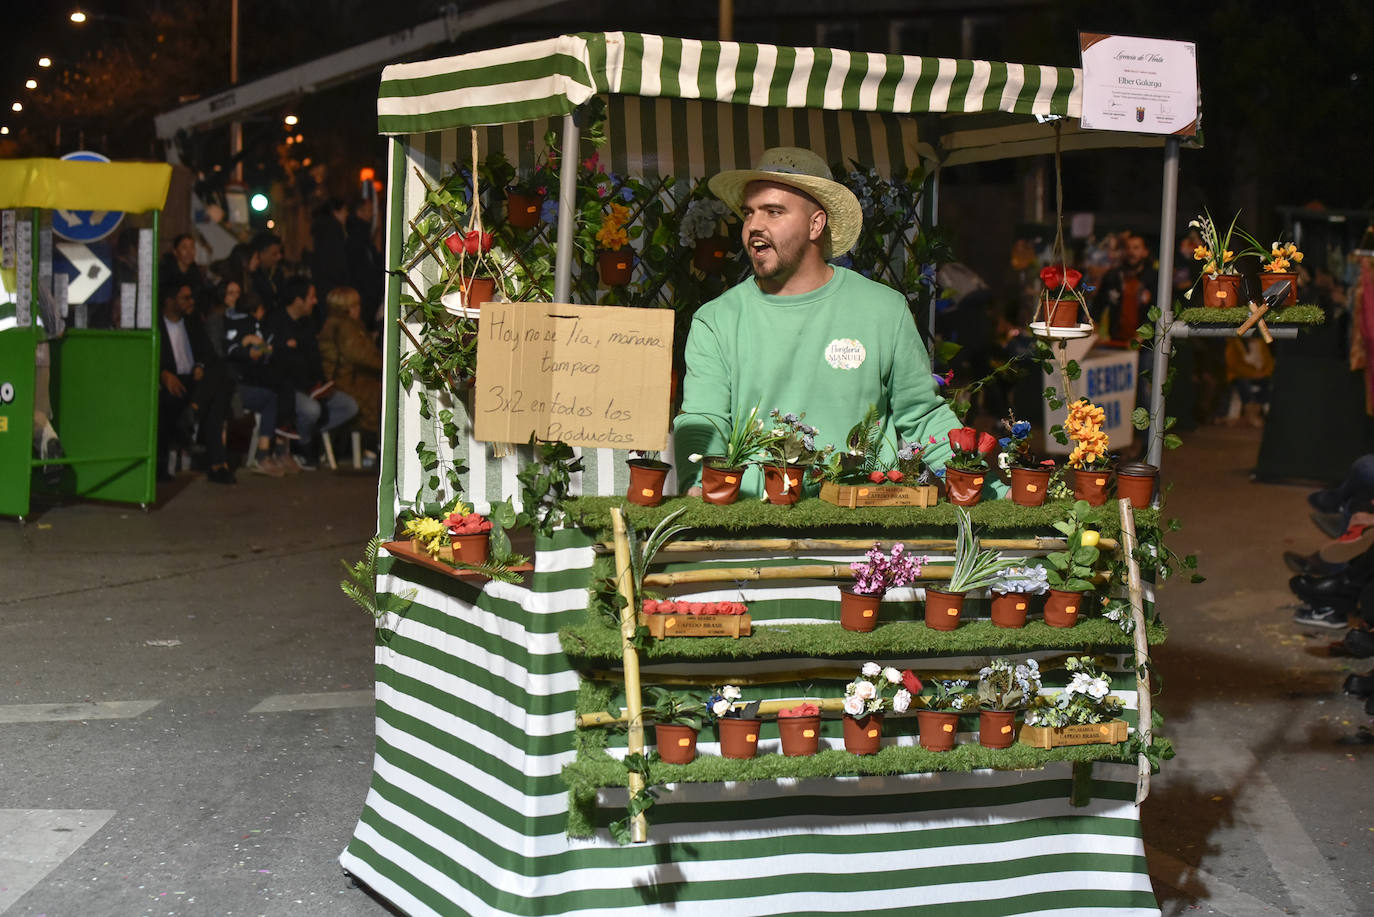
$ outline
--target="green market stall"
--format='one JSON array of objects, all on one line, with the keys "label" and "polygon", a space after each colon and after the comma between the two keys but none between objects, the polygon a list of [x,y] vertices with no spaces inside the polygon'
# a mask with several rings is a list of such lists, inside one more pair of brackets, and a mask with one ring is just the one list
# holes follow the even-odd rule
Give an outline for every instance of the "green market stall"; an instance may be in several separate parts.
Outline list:
[{"label": "green market stall", "polygon": [[[619,632],[595,610],[589,588],[609,572],[610,512],[628,485],[623,450],[574,449],[583,466],[569,477],[564,524],[535,538],[533,570],[519,582],[490,581],[421,561],[399,545],[375,567],[377,743],[373,781],[353,838],[340,858],[346,871],[408,914],[777,913],[1011,914],[1079,908],[1096,914],[1158,914],[1145,863],[1137,804],[1141,764],[1132,744],[989,752],[971,745],[973,721],[959,725],[963,746],[942,755],[919,749],[913,723],[892,722],[881,753],[866,760],[842,752],[837,720],[823,721],[822,753],[802,764],[776,756],[777,734],[765,723],[758,760],[726,761],[703,733],[700,760],[650,773],[659,793],[646,842],[620,846],[606,828],[626,811],[626,736],[589,725],[597,712],[626,705]],[[1154,138],[1077,130],[1079,73],[1071,69],[611,34],[581,35],[386,69],[379,104],[380,131],[391,136],[388,226],[389,285],[379,535],[391,540],[401,508],[442,496],[449,471],[479,512],[521,492],[521,473],[537,460],[527,447],[504,449],[474,439],[463,389],[428,385],[407,370],[425,329],[403,302],[439,280],[410,238],[471,148],[504,152],[522,173],[533,170],[550,129],[574,150],[589,107],[605,105],[605,139],[598,152],[615,174],[686,181],[753,162],[770,145],[808,145],[829,161],[860,161],[889,177],[919,166],[1082,148],[1161,144]],[[1065,654],[1091,652],[1111,671],[1127,724],[1136,727],[1138,645],[1114,622],[1098,619],[1058,633],[1037,621],[1018,632],[995,630],[975,601],[967,624],[949,638],[932,636],[919,621],[920,586],[884,605],[884,625],[866,637],[839,629],[836,584],[804,578],[675,589],[684,599],[748,601],[756,627],[753,637],[645,650],[640,675],[666,684],[748,682],[766,699],[834,698],[843,691],[836,672],[872,660],[926,672],[973,672],[995,654],[1043,662],[1046,688],[1066,682]],[[752,536],[822,532],[835,539],[910,539],[935,566],[948,561],[954,509],[850,510],[824,505],[711,507],[686,499],[627,514],[641,532],[685,504],[699,549],[653,567],[667,573],[731,565],[844,564],[863,555],[853,547],[745,548]],[[1065,502],[1028,510],[999,501],[974,507],[973,520],[986,532],[1049,547]],[[574,208],[562,207],[544,232],[555,250],[550,301],[586,301],[596,295],[594,275],[573,265]],[[642,288],[665,287],[646,257],[635,267]],[[1105,537],[1118,537],[1114,505],[1096,516]],[[576,165],[561,171],[562,201],[577,193]],[[1154,644],[1165,632],[1154,622],[1139,633]]]},{"label": "green market stall", "polygon": [[[7,295],[0,307],[0,501],[0,515],[28,516],[35,470],[54,465],[66,467],[57,491],[63,495],[147,505],[155,499],[156,410],[159,343],[153,316],[157,214],[165,203],[172,168],[165,164],[23,159],[0,162],[0,208],[4,217],[3,270]],[[53,313],[66,317],[65,283],[54,283],[52,214],[55,210],[136,213],[153,212],[152,228],[139,230],[140,271],[119,328],[44,328],[41,319],[44,301],[53,303]],[[46,346],[50,357],[49,392],[53,416],[65,454],[61,459],[40,459],[33,456],[36,356]]]}]

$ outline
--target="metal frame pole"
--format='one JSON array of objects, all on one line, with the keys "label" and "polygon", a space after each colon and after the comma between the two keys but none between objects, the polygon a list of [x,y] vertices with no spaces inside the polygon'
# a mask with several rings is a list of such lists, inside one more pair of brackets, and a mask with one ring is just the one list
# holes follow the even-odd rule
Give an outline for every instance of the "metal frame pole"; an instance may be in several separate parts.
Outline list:
[{"label": "metal frame pole", "polygon": [[554,302],[571,303],[571,272],[572,268],[574,224],[577,212],[576,189],[577,170],[579,161],[580,130],[574,112],[563,115],[562,146],[562,156],[560,164],[560,202],[556,238],[554,284]]},{"label": "metal frame pole", "polygon": [[1153,359],[1150,383],[1150,424],[1146,462],[1157,467],[1161,461],[1164,431],[1164,400],[1163,386],[1170,360],[1171,335],[1167,332],[1173,321],[1173,265],[1176,238],[1178,177],[1180,146],[1179,138],[1172,136],[1166,138],[1162,187],[1159,265],[1156,303],[1160,311],[1160,319],[1155,324]]}]

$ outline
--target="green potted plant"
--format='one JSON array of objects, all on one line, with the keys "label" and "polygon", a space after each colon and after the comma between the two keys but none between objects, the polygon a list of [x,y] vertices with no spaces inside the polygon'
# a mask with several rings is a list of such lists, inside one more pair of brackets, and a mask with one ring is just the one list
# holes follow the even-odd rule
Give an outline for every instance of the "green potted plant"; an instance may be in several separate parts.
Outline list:
[{"label": "green potted plant", "polygon": [[1084,744],[1125,741],[1128,735],[1127,724],[1119,718],[1124,706],[1120,699],[1110,694],[1112,679],[1097,666],[1091,656],[1069,657],[1065,667],[1072,675],[1070,682],[1063,690],[1051,696],[1038,696],[1026,712],[1021,738],[1022,743],[1045,748],[1066,744]]},{"label": "green potted plant", "polygon": [[1048,494],[1050,477],[1054,469],[1054,460],[1042,460],[1031,451],[1029,439],[1032,427],[1029,421],[1017,420],[1013,415],[1001,422],[1009,435],[998,440],[1001,450],[998,457],[999,468],[1010,473],[1010,497],[1015,504],[1025,506],[1042,506]]},{"label": "green potted plant", "polygon": [[756,753],[762,722],[758,715],[760,701],[741,701],[741,689],[733,685],[724,685],[713,693],[707,702],[707,712],[716,721],[722,757],[742,759],[753,758]]},{"label": "green potted plant", "polygon": [[498,188],[505,188],[507,204],[507,223],[512,227],[524,230],[532,228],[539,222],[542,205],[552,189],[556,192],[559,184],[556,133],[548,130],[543,139],[543,150],[536,155],[532,171],[522,176],[500,151],[488,155],[485,165],[489,184]]},{"label": "green potted plant", "polygon": [[862,506],[932,506],[936,500],[935,475],[925,466],[922,446],[901,441],[892,453],[896,457],[891,460],[885,458],[881,416],[875,405],[870,405],[864,416],[847,434],[843,448],[826,445],[813,473],[823,481],[820,497],[827,502],[851,508]]},{"label": "green potted plant", "polygon": [[991,621],[997,627],[1014,629],[1025,627],[1030,595],[1044,595],[1048,588],[1046,568],[1038,563],[1023,566],[1009,566],[997,571],[989,586],[991,597]]},{"label": "green potted plant", "polygon": [[702,495],[705,502],[721,505],[733,503],[737,500],[742,479],[746,466],[754,462],[756,457],[767,452],[775,442],[775,435],[760,415],[760,408],[756,405],[745,415],[737,416],[727,430],[715,416],[704,415],[725,441],[721,454],[704,456],[697,454],[689,455],[689,461],[702,463],[701,477]]},{"label": "green potted plant", "polygon": [[777,713],[777,722],[781,745],[782,754],[789,757],[814,755],[819,748],[820,708],[816,703],[804,702],[793,707],[781,710]]},{"label": "green potted plant", "polygon": [[993,582],[1004,560],[999,552],[979,549],[973,534],[971,516],[962,506],[957,508],[957,530],[954,559],[954,568],[949,581],[944,589],[926,588],[925,625],[935,630],[952,631],[958,627],[962,608],[968,591],[984,587]]},{"label": "green potted plant", "polygon": [[800,500],[804,478],[819,463],[825,460],[833,446],[818,447],[815,437],[820,431],[804,422],[805,414],[785,413],[774,407],[769,413],[772,441],[766,450],[767,458],[762,467],[764,477],[765,497],[769,503],[777,505],[791,505]]},{"label": "green potted plant", "polygon": [[866,554],[866,560],[849,564],[855,580],[849,589],[841,589],[840,622],[843,629],[859,632],[870,632],[876,627],[881,599],[891,589],[911,584],[919,577],[926,558],[908,554],[903,543],[893,544],[890,553],[884,553],[877,542]]},{"label": "green potted plant", "polygon": [[656,506],[662,503],[664,496],[664,486],[668,472],[671,467],[668,463],[661,461],[657,451],[638,450],[630,452],[627,461],[630,475],[626,497],[629,502],[643,506]]},{"label": "green potted plant", "polygon": [[843,703],[844,717],[844,737],[846,749],[853,754],[866,755],[876,753],[880,748],[882,723],[887,710],[905,713],[913,700],[912,682],[920,690],[920,681],[911,672],[900,672],[894,667],[884,667],[875,662],[868,662],[862,666],[860,674],[846,686]]},{"label": "green potted plant", "polygon": [[1231,249],[1232,239],[1239,213],[1234,217],[1225,233],[1221,233],[1208,211],[1189,222],[1189,227],[1198,231],[1202,241],[1194,250],[1193,258],[1204,263],[1196,284],[1183,295],[1191,300],[1193,292],[1200,286],[1202,295],[1202,307],[1239,308],[1244,306],[1241,300],[1240,289],[1241,276],[1238,270],[1236,253]]},{"label": "green potted plant", "polygon": [[969,426],[947,433],[953,455],[946,461],[944,477],[947,495],[951,503],[960,506],[971,506],[980,502],[985,479],[989,471],[989,458],[997,448],[997,440],[988,433],[981,433]]},{"label": "green potted plant", "polygon": [[1006,658],[998,658],[980,670],[977,688],[977,696],[980,707],[979,740],[984,747],[1001,749],[1009,747],[1015,740],[1015,719],[1017,711],[1026,708],[1038,695],[1041,679],[1037,661],[1031,657],[1023,663],[1014,665]]},{"label": "green potted plant", "polygon": [[659,754],[664,763],[675,764],[689,764],[696,756],[697,737],[702,726],[706,706],[700,699],[689,693],[674,693],[658,686],[650,686],[645,691],[652,702],[643,709],[643,717],[654,723],[655,739]]},{"label": "green potted plant", "polygon": [[956,743],[959,715],[976,705],[976,696],[968,692],[969,682],[963,679],[943,680],[932,679],[929,683],[934,689],[934,693],[925,698],[925,706],[917,711],[920,746],[928,750],[940,752],[952,750]]},{"label": "green potted plant", "polygon": [[1065,550],[1046,554],[1049,595],[1046,601],[1044,615],[1046,624],[1052,627],[1066,628],[1075,626],[1087,594],[1093,590],[1094,566],[1101,555],[1098,546],[1099,532],[1087,528],[1082,517],[1091,507],[1081,499],[1074,504],[1065,520],[1054,523],[1054,527],[1066,536],[1067,544]]},{"label": "green potted plant", "polygon": [[720,273],[730,250],[731,233],[727,224],[732,214],[725,203],[711,195],[701,185],[701,192],[694,192],[684,212],[679,225],[679,241],[683,248],[693,248],[693,266],[704,274],[710,275]]},{"label": "green potted plant", "polygon": [[1108,435],[1102,428],[1105,416],[1104,409],[1082,398],[1070,404],[1062,430],[1075,444],[1067,463],[1072,472],[1075,499],[1086,501],[1091,507],[1105,504],[1112,473],[1112,456],[1108,453],[1109,443]]}]

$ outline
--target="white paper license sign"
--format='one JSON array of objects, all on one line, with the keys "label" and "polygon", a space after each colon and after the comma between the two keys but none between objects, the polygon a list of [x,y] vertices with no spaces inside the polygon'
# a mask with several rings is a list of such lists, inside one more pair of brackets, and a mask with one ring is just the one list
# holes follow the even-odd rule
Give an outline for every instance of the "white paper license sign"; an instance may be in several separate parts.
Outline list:
[{"label": "white paper license sign", "polygon": [[1080,33],[1083,78],[1081,126],[1086,129],[1192,136],[1198,132],[1199,102],[1195,44],[1190,42],[1095,33]]}]

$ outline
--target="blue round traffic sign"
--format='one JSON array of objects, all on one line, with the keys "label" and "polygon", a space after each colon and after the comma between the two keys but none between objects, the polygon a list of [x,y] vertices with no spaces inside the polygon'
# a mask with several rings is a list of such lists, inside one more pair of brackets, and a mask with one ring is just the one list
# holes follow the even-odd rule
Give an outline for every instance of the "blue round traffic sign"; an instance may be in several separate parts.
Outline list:
[{"label": "blue round traffic sign", "polygon": [[[55,234],[68,241],[85,243],[100,240],[111,234],[118,227],[124,216],[122,211],[102,211],[54,209],[52,213],[52,227]],[[104,155],[89,151],[77,151],[61,156],[63,160],[110,162]]]}]

